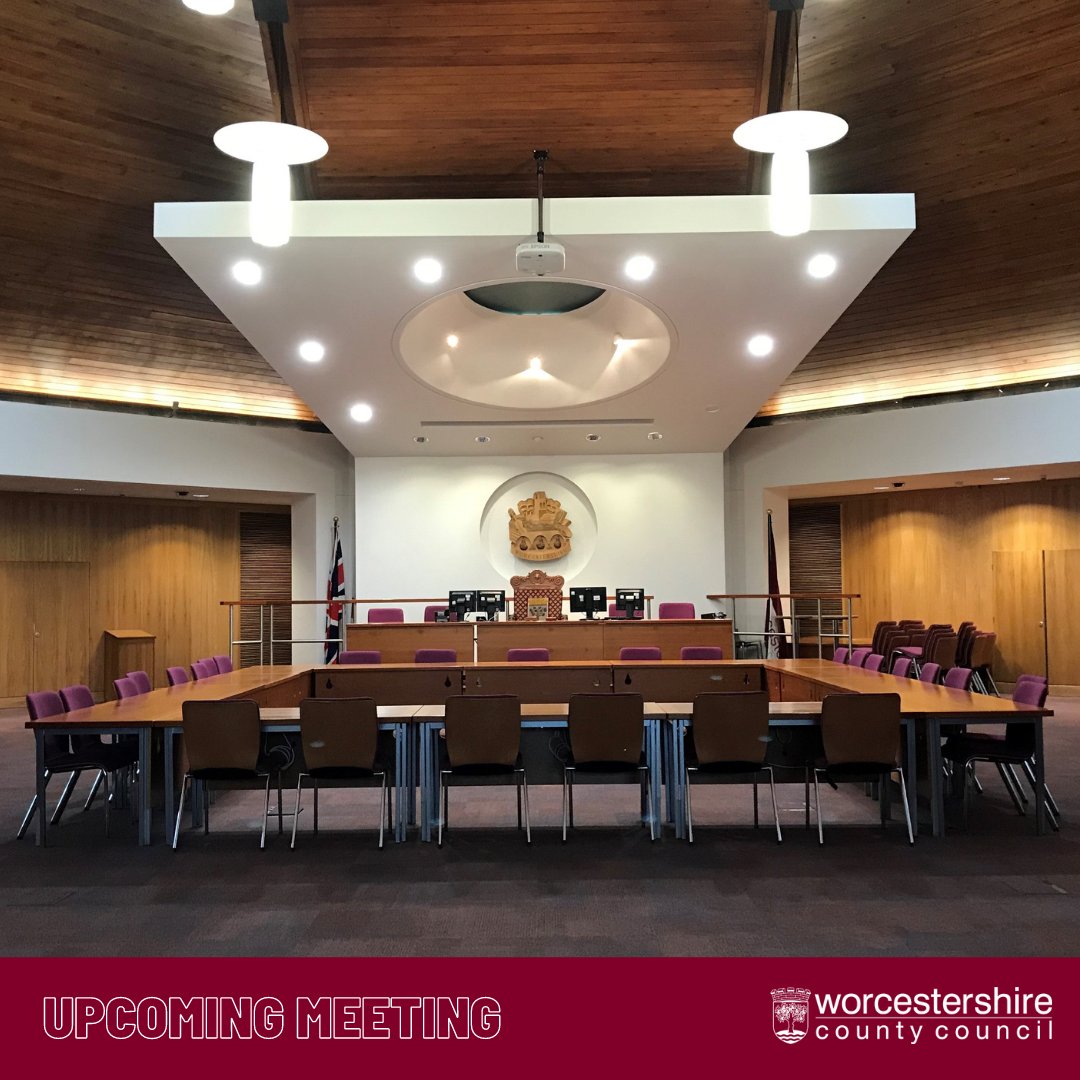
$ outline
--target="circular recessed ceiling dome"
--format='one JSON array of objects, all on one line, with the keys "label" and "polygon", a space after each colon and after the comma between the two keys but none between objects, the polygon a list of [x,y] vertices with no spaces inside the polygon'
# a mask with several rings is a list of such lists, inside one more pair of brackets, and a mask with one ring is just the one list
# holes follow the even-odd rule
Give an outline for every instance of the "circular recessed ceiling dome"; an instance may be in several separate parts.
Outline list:
[{"label": "circular recessed ceiling dome", "polygon": [[[425,385],[439,393],[471,403],[507,408],[538,409],[569,407],[601,401],[627,393],[656,376],[673,352],[675,333],[664,316],[641,299],[611,287],[567,281],[515,281],[487,283],[435,298],[406,315],[395,332],[394,349],[402,365]],[[450,338],[456,339],[456,347],[446,345]]]}]

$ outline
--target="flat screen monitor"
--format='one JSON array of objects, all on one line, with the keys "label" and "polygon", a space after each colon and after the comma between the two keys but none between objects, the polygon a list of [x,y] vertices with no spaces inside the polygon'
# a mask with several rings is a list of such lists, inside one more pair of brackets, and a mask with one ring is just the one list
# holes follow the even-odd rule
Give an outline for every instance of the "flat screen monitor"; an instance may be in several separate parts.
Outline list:
[{"label": "flat screen monitor", "polygon": [[587,619],[593,619],[597,613],[606,611],[607,595],[606,587],[571,587],[570,592],[570,612],[583,613]]},{"label": "flat screen monitor", "polygon": [[462,620],[466,614],[477,610],[477,590],[466,590],[464,591],[450,591],[448,599],[448,611],[457,614],[458,620]]},{"label": "flat screen monitor", "polygon": [[645,590],[637,588],[622,588],[616,590],[615,608],[627,618],[637,618],[643,616],[645,601]]},{"label": "flat screen monitor", "polygon": [[488,620],[492,620],[496,618],[497,613],[506,612],[506,599],[504,590],[497,591],[482,591],[478,592],[477,610],[485,614]]}]

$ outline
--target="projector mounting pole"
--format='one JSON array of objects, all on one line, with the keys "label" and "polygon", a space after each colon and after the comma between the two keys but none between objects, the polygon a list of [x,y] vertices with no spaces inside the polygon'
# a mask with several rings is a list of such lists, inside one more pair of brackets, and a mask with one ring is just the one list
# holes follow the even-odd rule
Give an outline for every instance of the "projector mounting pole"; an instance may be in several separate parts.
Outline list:
[{"label": "projector mounting pole", "polygon": [[538,195],[538,220],[537,243],[544,243],[543,210],[544,210],[543,181],[545,163],[548,157],[548,151],[544,149],[534,150],[533,155],[536,162]]}]

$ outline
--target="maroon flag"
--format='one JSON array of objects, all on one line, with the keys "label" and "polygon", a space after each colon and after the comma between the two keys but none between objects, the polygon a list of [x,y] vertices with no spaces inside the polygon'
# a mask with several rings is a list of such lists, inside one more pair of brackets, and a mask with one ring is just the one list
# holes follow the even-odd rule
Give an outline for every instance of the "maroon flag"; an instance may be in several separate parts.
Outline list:
[{"label": "maroon flag", "polygon": [[338,520],[335,516],[333,536],[333,562],[328,579],[324,655],[326,664],[333,663],[339,653],[343,622],[343,601],[346,595],[343,559],[338,529]]},{"label": "maroon flag", "polygon": [[767,515],[768,527],[768,590],[770,597],[767,601],[765,627],[765,652],[767,657],[782,658],[790,658],[791,650],[785,631],[781,600],[778,595],[779,591],[777,561],[772,522],[772,515],[770,510]]}]

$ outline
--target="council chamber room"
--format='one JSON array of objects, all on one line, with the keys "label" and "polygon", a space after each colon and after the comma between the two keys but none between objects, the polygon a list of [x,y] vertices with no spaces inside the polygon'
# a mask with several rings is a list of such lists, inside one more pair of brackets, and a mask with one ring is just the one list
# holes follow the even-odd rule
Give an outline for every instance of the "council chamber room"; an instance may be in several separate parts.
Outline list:
[{"label": "council chamber room", "polygon": [[0,952],[6,955],[1075,956],[1080,872],[1080,350],[1080,151],[1075,146],[1080,28],[1064,0],[968,5],[804,0],[588,0],[532,8],[503,0],[328,3],[324,0],[84,0],[79,4],[4,3],[4,284],[0,326]]}]

